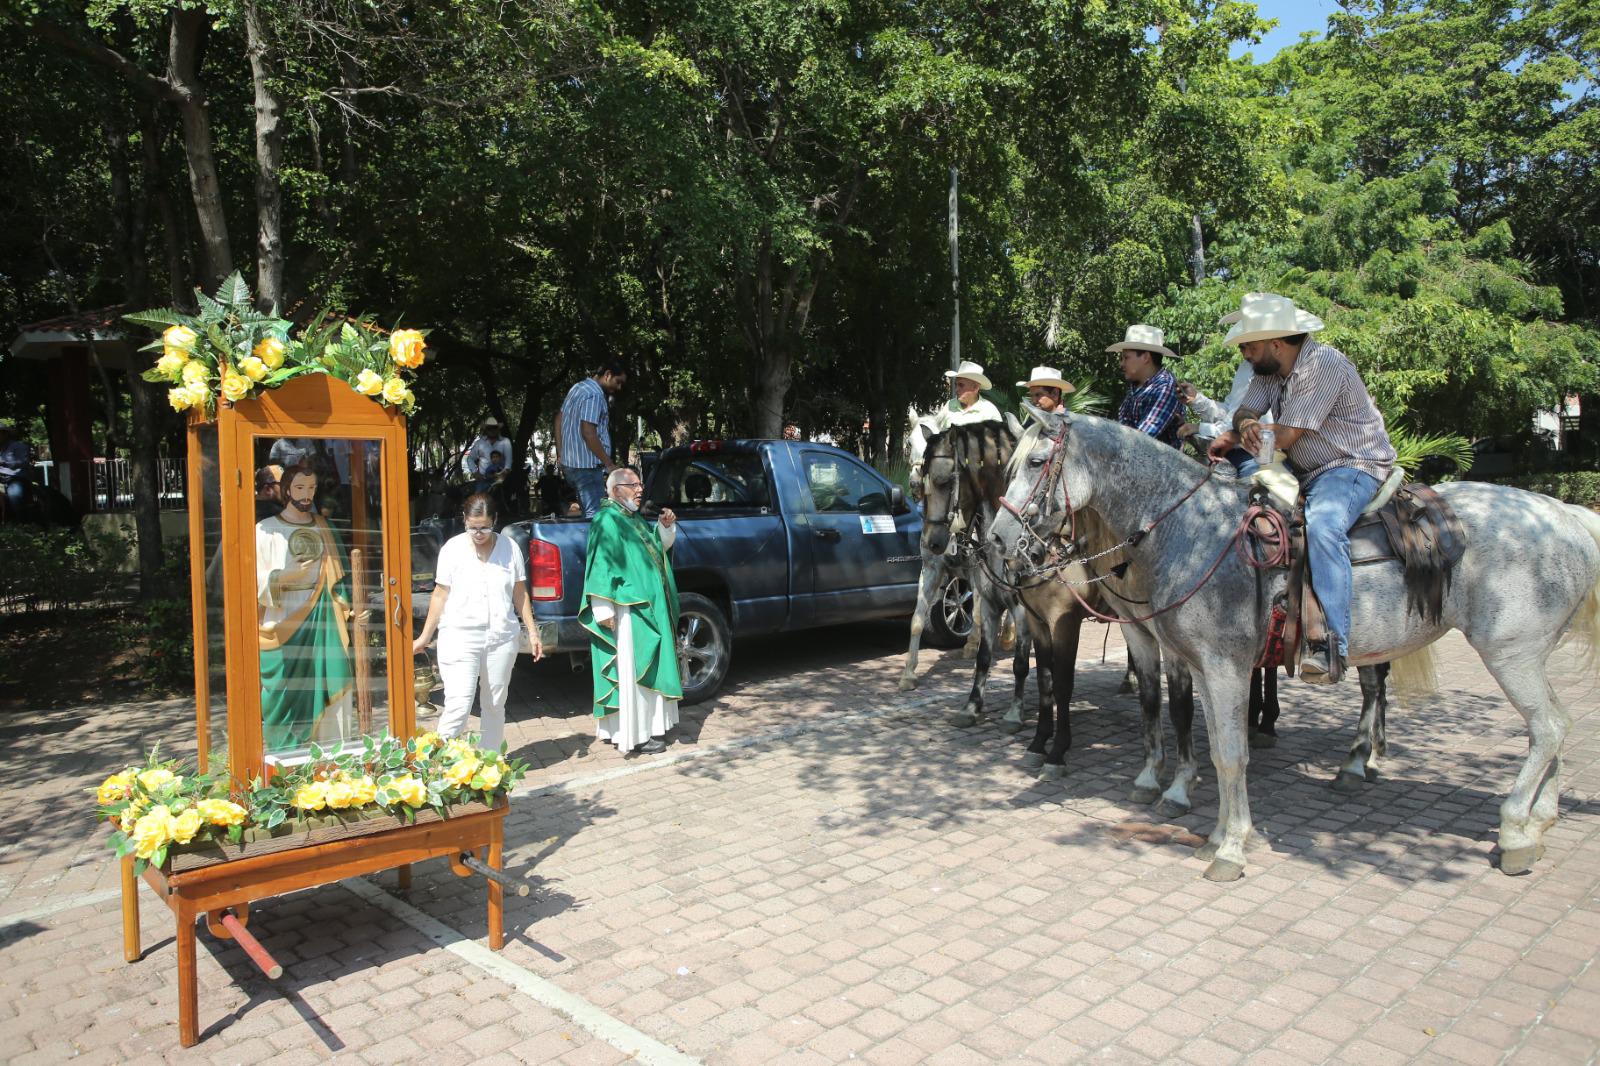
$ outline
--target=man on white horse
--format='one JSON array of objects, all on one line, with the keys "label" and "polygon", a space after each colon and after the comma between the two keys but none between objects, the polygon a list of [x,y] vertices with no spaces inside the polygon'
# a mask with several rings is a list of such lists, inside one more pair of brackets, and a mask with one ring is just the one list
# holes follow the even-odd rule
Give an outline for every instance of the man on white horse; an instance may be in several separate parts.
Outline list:
[{"label": "man on white horse", "polygon": [[1033,369],[1028,380],[1017,382],[1017,387],[1025,390],[1029,402],[1041,411],[1047,413],[1062,409],[1066,394],[1075,391],[1074,386],[1063,379],[1060,370],[1050,367],[1038,366]]},{"label": "man on white horse", "polygon": [[1396,457],[1382,418],[1352,362],[1340,351],[1315,341],[1289,298],[1263,293],[1264,298],[1246,306],[1224,341],[1239,348],[1256,375],[1233,417],[1233,429],[1219,436],[1208,451],[1217,460],[1241,444],[1252,453],[1260,448],[1263,413],[1276,413],[1276,448],[1286,451],[1303,484],[1311,581],[1327,618],[1329,637],[1326,648],[1315,647],[1301,664],[1301,678],[1310,683],[1334,683],[1341,677],[1350,628],[1352,572],[1347,534],[1393,469]]},{"label": "man on white horse", "polygon": [[951,380],[954,394],[948,402],[940,407],[933,417],[938,433],[957,426],[989,421],[1001,422],[1004,418],[994,404],[980,395],[980,390],[989,390],[993,386],[981,365],[970,361],[962,361],[957,370],[945,372],[945,377]]}]

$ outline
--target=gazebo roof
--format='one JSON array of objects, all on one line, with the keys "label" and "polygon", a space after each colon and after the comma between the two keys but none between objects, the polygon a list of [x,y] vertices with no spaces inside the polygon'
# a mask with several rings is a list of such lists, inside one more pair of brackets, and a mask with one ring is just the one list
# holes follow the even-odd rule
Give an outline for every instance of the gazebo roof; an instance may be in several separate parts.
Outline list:
[{"label": "gazebo roof", "polygon": [[10,354],[16,358],[47,360],[58,356],[63,347],[81,345],[92,339],[103,364],[108,369],[124,369],[129,366],[134,345],[124,334],[122,316],[133,309],[131,305],[120,304],[47,319],[22,326],[9,347]]}]

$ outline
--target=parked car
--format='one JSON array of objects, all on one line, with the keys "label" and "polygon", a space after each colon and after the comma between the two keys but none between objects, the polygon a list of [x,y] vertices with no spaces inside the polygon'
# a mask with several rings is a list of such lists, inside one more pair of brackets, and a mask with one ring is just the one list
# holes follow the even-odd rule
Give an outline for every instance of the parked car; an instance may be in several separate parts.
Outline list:
[{"label": "parked car", "polygon": [[[684,703],[704,701],[719,689],[730,667],[736,638],[798,631],[839,623],[908,616],[914,610],[920,569],[921,514],[900,489],[853,455],[828,445],[780,440],[733,440],[697,443],[663,450],[647,475],[644,506],[648,515],[670,506],[677,515],[679,532],[671,556],[680,596],[679,650],[684,669]],[[589,521],[560,518],[511,523],[504,530],[526,553],[537,624],[547,652],[587,651],[589,638],[578,622]],[[960,643],[970,630],[971,593],[961,583],[942,591],[929,640],[945,647]]]}]

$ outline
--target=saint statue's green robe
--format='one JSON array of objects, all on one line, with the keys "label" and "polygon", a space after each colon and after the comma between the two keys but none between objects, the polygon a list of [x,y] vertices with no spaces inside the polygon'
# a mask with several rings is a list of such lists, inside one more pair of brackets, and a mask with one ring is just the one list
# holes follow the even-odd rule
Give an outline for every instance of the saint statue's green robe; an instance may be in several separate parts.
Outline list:
[{"label": "saint statue's green robe", "polygon": [[[579,621],[590,634],[595,718],[618,711],[618,670],[630,669],[637,684],[673,700],[682,699],[676,636],[679,605],[674,576],[656,526],[608,498],[591,521]],[[631,609],[633,664],[619,664],[614,630],[601,626],[594,617],[590,601],[591,595]]]},{"label": "saint statue's green robe", "polygon": [[[259,641],[264,749],[270,754],[295,749],[314,739],[337,739],[345,725],[336,719],[350,701],[354,686],[348,577],[343,547],[326,521],[318,514],[309,525],[294,525],[272,515],[257,524]],[[287,587],[273,576],[302,558],[315,562],[310,581],[299,587]],[[336,718],[322,722],[329,710]]]}]

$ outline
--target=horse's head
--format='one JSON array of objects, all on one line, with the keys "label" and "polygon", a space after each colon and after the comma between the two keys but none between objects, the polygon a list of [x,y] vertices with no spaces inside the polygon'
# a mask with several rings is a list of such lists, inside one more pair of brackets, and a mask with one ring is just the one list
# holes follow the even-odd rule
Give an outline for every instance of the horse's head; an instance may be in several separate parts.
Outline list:
[{"label": "horse's head", "polygon": [[935,433],[918,427],[923,436],[920,477],[920,491],[923,513],[922,551],[936,555],[943,554],[949,543],[952,520],[957,511],[959,488],[957,461],[951,432]]},{"label": "horse's head", "polygon": [[1065,412],[1046,413],[1024,403],[1036,422],[1023,436],[1011,458],[1009,483],[989,532],[989,540],[1007,560],[1008,565],[1041,565],[1071,519],[1067,464],[1072,415]]}]

